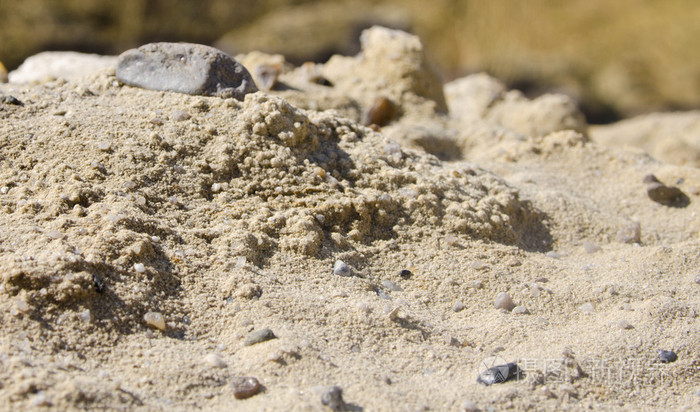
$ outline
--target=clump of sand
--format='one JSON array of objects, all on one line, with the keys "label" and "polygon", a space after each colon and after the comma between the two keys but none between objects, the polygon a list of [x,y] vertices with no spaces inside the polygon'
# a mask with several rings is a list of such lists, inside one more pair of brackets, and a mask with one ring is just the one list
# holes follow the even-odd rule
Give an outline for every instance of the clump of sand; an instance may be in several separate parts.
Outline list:
[{"label": "clump of sand", "polygon": [[[277,64],[280,84],[271,91],[248,94],[244,101],[144,90],[120,85],[110,68],[76,80],[0,86],[25,105],[0,104],[0,309],[3,337],[0,343],[0,399],[12,407],[98,408],[319,409],[327,386],[340,385],[349,407],[457,409],[468,401],[480,407],[552,409],[617,406],[621,396],[630,408],[695,406],[698,401],[694,379],[699,288],[694,267],[698,267],[697,169],[665,165],[641,152],[606,148],[588,140],[586,123],[570,98],[552,94],[530,101],[485,75],[470,76],[442,86],[416,36],[375,27],[362,35],[363,52],[353,57],[334,57],[326,65],[289,67],[277,56],[255,54],[239,58],[255,74],[255,64]],[[475,383],[484,361],[493,357],[520,364],[524,379],[487,387]],[[680,188],[690,199],[685,207],[669,207],[650,200],[644,189],[643,177],[650,173]],[[397,105],[396,117],[382,127],[360,125],[362,116],[379,96]],[[266,390],[245,400],[236,400],[231,385],[241,376],[256,377]],[[634,371],[636,380],[612,378],[595,361],[613,362],[617,370]],[[248,334],[269,327],[277,338],[246,346]],[[680,360],[663,366],[654,360],[658,349],[674,349]],[[504,291],[518,307],[511,312],[493,306]],[[347,262],[354,276],[333,275],[335,261]],[[621,236],[633,225],[639,236]]]}]

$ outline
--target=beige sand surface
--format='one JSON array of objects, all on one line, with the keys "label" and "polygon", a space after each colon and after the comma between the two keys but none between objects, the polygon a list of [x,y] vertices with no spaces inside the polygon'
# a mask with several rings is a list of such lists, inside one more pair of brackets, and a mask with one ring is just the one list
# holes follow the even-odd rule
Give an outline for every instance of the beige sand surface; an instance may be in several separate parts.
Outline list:
[{"label": "beige sand surface", "polygon": [[[638,149],[605,147],[588,139],[585,122],[567,97],[550,95],[530,101],[485,75],[474,75],[443,86],[426,60],[417,37],[376,28],[364,34],[362,55],[334,58],[324,65],[291,68],[280,64],[279,90],[249,94],[243,102],[138,89],[119,84],[110,68],[78,80],[0,85],[0,91],[25,103],[0,105],[0,410],[323,410],[322,395],[332,384],[342,387],[347,410],[580,410],[584,409],[673,410],[700,408],[699,349],[700,273],[699,169],[662,163]],[[687,201],[668,207],[648,198],[643,179],[649,173],[682,190]],[[361,126],[362,115],[378,96],[388,98],[397,105],[396,119],[382,128]],[[487,387],[475,382],[480,371],[501,362],[519,362],[522,377]],[[235,399],[232,383],[238,375],[258,378],[264,390],[245,400]],[[260,63],[280,61],[274,56],[253,54],[239,57],[253,74]],[[278,338],[248,346],[243,343],[250,333],[268,327]],[[519,307],[512,311],[493,307],[500,292],[507,292]],[[164,331],[143,321],[149,311],[164,315]],[[657,360],[659,350],[675,350],[679,360],[665,365]],[[337,259],[351,266],[352,277],[332,273]]]}]

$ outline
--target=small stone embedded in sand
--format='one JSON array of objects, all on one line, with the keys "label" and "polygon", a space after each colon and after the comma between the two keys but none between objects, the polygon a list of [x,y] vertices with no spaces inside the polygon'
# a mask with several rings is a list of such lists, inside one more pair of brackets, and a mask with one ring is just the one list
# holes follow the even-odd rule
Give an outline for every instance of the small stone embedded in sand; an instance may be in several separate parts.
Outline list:
[{"label": "small stone embedded in sand", "polygon": [[133,266],[134,271],[138,273],[145,273],[146,269],[145,265],[142,263],[135,263]]},{"label": "small stone embedded in sand", "polygon": [[333,269],[333,273],[336,275],[341,276],[350,276],[352,275],[352,271],[348,265],[344,262],[341,260],[337,260],[334,265]]},{"label": "small stone embedded in sand", "polygon": [[178,122],[188,120],[191,118],[191,115],[181,110],[174,110],[171,115],[171,119]]},{"label": "small stone embedded in sand", "polygon": [[323,405],[325,405],[334,411],[342,411],[347,409],[347,406],[343,398],[342,394],[343,390],[340,386],[332,386],[325,391],[321,396],[321,401]]},{"label": "small stone embedded in sand", "polygon": [[529,314],[528,308],[522,305],[520,305],[513,308],[512,313],[517,314]]},{"label": "small stone embedded in sand", "polygon": [[460,301],[456,301],[451,309],[455,312],[459,312],[465,309],[466,306]]},{"label": "small stone embedded in sand", "polygon": [[579,310],[585,313],[592,313],[595,309],[595,308],[593,304],[594,303],[588,302],[579,306]]},{"label": "small stone embedded in sand", "polygon": [[273,331],[269,328],[265,328],[257,331],[251,332],[246,338],[244,342],[244,346],[249,346],[269,340],[277,338]]},{"label": "small stone embedded in sand", "polygon": [[505,292],[501,292],[496,298],[494,302],[494,306],[498,309],[503,309],[507,311],[512,311],[516,306],[513,301],[509,294]]},{"label": "small stone embedded in sand", "polygon": [[162,331],[166,329],[165,319],[162,313],[158,312],[147,312],[143,317],[144,321],[149,325]]},{"label": "small stone embedded in sand", "polygon": [[410,270],[404,269],[402,270],[400,270],[399,273],[398,273],[401,278],[406,279],[406,280],[411,278],[413,274],[412,273]]},{"label": "small stone embedded in sand", "polygon": [[625,320],[622,320],[618,322],[617,327],[620,329],[625,330],[632,329],[634,328],[632,324]]},{"label": "small stone embedded in sand", "polygon": [[23,106],[25,104],[18,99],[13,96],[9,95],[2,95],[4,96],[0,96],[0,103],[12,105]]},{"label": "small stone embedded in sand", "polygon": [[592,242],[586,241],[584,241],[583,244],[584,249],[588,254],[592,254],[597,252],[601,250],[601,247],[596,244]]},{"label": "small stone embedded in sand", "polygon": [[674,351],[670,350],[659,350],[659,354],[658,357],[660,362],[665,363],[671,363],[676,361],[677,359],[677,355]]},{"label": "small stone embedded in sand", "polygon": [[237,399],[246,399],[251,397],[255,395],[260,392],[261,386],[257,378],[253,377],[237,377],[232,380],[231,384],[233,388],[234,397]]},{"label": "small stone embedded in sand", "polygon": [[205,356],[204,361],[210,366],[214,368],[223,368],[228,367],[226,363],[218,354],[214,353],[210,353]]},{"label": "small stone embedded in sand", "polygon": [[652,173],[644,177],[643,181],[646,185],[647,194],[652,201],[666,205],[670,205],[674,203],[683,196],[683,192],[679,188],[672,186],[668,186],[659,181]]},{"label": "small stone embedded in sand", "polygon": [[371,125],[384,126],[391,122],[397,114],[397,109],[396,104],[389,99],[383,96],[379,96],[374,101],[371,107],[367,110],[363,116],[362,124],[367,126]]},{"label": "small stone embedded in sand", "polygon": [[150,43],[135,49],[128,50],[119,56],[116,74],[118,80],[128,85],[153,90],[177,92],[195,95],[205,95],[242,100],[246,94],[256,92],[257,88],[247,70],[233,58],[214,48],[205,45],[186,43]]},{"label": "small stone embedded in sand", "polygon": [[618,242],[623,243],[631,244],[632,243],[640,243],[641,239],[641,226],[639,222],[631,222],[628,224],[618,232],[616,238]]},{"label": "small stone embedded in sand", "polygon": [[520,373],[520,369],[516,362],[494,366],[480,373],[477,379],[477,382],[487,386],[497,383],[503,383],[516,376]]},{"label": "small stone embedded in sand", "polygon": [[392,291],[401,291],[403,290],[400,286],[389,280],[383,280],[382,282],[382,286]]},{"label": "small stone embedded in sand", "polygon": [[461,411],[464,412],[480,412],[481,410],[477,405],[475,402],[471,401],[467,400],[469,401],[464,401],[461,406]]},{"label": "small stone embedded in sand", "polygon": [[282,67],[279,65],[264,64],[255,67],[254,72],[259,85],[261,90],[265,91],[269,91],[274,89],[278,82],[279,77],[282,72]]}]

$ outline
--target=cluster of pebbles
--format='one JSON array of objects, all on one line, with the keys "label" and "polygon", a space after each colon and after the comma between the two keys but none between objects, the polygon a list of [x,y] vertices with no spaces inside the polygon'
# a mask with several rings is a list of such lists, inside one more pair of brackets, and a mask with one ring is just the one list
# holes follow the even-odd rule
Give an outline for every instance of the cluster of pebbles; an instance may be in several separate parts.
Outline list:
[{"label": "cluster of pebbles", "polygon": [[[450,319],[488,312],[495,328],[515,321],[541,329],[549,325],[544,313],[564,310],[590,319],[598,305],[577,297],[578,291],[568,291],[571,301],[555,295],[537,271],[554,264],[553,275],[573,269],[566,253],[552,249],[573,236],[570,230],[593,216],[597,222],[579,231],[586,258],[592,260],[607,248],[639,246],[654,239],[636,221],[588,204],[580,209],[581,194],[600,187],[573,188],[560,198],[558,192],[532,189],[541,177],[537,161],[571,152],[573,157],[593,156],[585,121],[570,98],[550,94],[531,101],[486,75],[472,75],[443,86],[416,36],[375,26],[362,34],[360,56],[334,56],[326,64],[291,67],[281,57],[254,53],[234,59],[211,47],[182,43],[154,43],[124,53],[109,66],[79,81],[55,80],[24,88],[10,85],[0,104],[0,230],[7,235],[0,239],[0,292],[13,322],[40,321],[65,332],[69,328],[116,343],[135,335],[186,343],[208,335],[203,375],[209,388],[228,387],[224,395],[250,403],[268,391],[283,396],[279,387],[266,386],[280,375],[269,368],[318,360],[324,370],[341,364],[319,348],[321,339],[289,345],[295,322],[310,319],[336,334],[321,340],[352,339],[349,352],[360,355],[364,341],[381,341],[399,332],[394,348],[418,347],[427,353],[421,379],[436,374],[431,364],[453,356],[423,349],[439,335],[446,347],[479,356],[505,350],[454,336],[445,325]],[[77,397],[31,379],[32,385],[12,386],[14,399],[37,406],[91,404],[105,406],[117,401],[114,394]],[[650,175],[643,180],[650,205],[679,214],[692,202],[685,192]],[[469,376],[469,383],[487,385],[511,382],[527,368],[524,362],[506,362]],[[362,410],[343,400],[343,389],[327,374],[314,402],[334,410]],[[327,283],[303,310],[287,315],[288,325],[280,326],[278,313],[295,308],[298,289]],[[92,347],[72,332],[61,336],[49,334],[52,348]],[[586,375],[569,350],[558,365],[573,372],[572,384],[580,385]],[[529,369],[530,386],[546,388],[545,399],[557,398],[544,383],[546,371]],[[372,259],[392,254],[393,266],[372,273]],[[661,350],[656,360],[667,368],[680,359],[674,351]],[[535,280],[516,288],[513,274],[520,267]],[[568,400],[579,397],[574,385],[556,389]],[[492,257],[466,250],[476,244],[496,250]],[[617,322],[619,332],[635,333],[636,326],[626,320]],[[445,308],[440,320],[419,318],[435,308]],[[603,287],[598,295],[619,296],[616,287]],[[423,272],[401,259],[423,259]],[[328,302],[351,295],[358,299],[354,304]],[[488,324],[463,328],[477,330],[489,336]],[[370,400],[379,389],[371,386],[363,397]],[[184,400],[197,384],[179,390]],[[477,310],[474,295],[487,295]],[[392,378],[380,376],[381,385],[392,386]],[[472,301],[450,300],[457,292]],[[516,161],[528,172],[512,172]],[[481,259],[465,263],[466,252]],[[132,393],[119,386],[117,398]],[[321,281],[312,273],[324,267]],[[522,264],[526,252],[537,256]],[[134,394],[122,402],[138,403]],[[241,352],[221,355],[229,347]],[[470,400],[464,410],[478,409]],[[575,224],[561,217],[572,213]]]}]

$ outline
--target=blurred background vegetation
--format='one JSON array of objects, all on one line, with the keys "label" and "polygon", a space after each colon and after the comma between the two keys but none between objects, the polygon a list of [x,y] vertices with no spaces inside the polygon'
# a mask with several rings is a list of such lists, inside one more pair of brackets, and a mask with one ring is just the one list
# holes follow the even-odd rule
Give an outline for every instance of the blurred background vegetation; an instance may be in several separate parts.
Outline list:
[{"label": "blurred background vegetation", "polygon": [[551,91],[566,93],[578,99],[590,122],[600,123],[651,111],[700,108],[700,51],[695,42],[700,36],[700,2],[695,0],[409,0],[188,0],[0,0],[0,59],[11,71],[27,57],[43,50],[70,50],[113,55],[151,41],[188,41],[214,45],[231,54],[256,50],[284,54],[290,62],[325,61],[332,53],[353,54],[359,50],[358,36],[362,29],[377,23],[419,34],[447,81],[472,72],[485,71],[532,96]]}]

